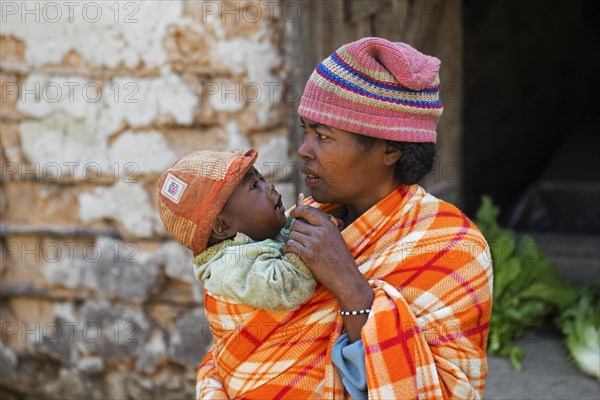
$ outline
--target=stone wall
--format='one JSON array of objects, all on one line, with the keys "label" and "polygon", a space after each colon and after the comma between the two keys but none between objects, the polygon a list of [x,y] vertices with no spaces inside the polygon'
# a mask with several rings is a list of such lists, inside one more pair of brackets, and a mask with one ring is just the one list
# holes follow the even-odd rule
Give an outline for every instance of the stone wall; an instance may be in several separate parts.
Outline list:
[{"label": "stone wall", "polygon": [[261,155],[258,165],[266,176],[279,181],[287,206],[292,202],[294,183],[284,180],[289,164],[281,38],[283,27],[280,4],[275,1],[191,1],[56,2],[2,1],[0,47],[1,112],[0,117],[2,184],[0,191],[1,242],[0,327],[0,397],[5,398],[192,398],[195,368],[212,340],[202,311],[202,289],[192,276],[189,252],[168,238],[156,211],[156,182],[158,175],[184,152],[199,148],[222,150],[257,147]]}]

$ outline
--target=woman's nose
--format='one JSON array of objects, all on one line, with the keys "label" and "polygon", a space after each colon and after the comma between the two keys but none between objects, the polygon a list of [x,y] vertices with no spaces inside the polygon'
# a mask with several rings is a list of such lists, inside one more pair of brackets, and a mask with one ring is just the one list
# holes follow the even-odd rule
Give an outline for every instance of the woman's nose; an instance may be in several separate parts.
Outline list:
[{"label": "woman's nose", "polygon": [[305,135],[304,138],[303,142],[298,149],[297,152],[298,155],[301,159],[306,161],[311,159],[312,151],[312,150],[309,143],[308,144],[307,136],[309,135]]}]

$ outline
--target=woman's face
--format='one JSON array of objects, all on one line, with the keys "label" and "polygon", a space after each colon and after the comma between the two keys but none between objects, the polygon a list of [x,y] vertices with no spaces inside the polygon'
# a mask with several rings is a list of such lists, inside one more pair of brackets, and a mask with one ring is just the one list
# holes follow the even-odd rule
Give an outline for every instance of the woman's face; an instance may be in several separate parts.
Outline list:
[{"label": "woman's face", "polygon": [[305,131],[304,141],[298,150],[298,155],[303,160],[301,172],[306,175],[305,183],[311,189],[313,198],[318,202],[325,203],[338,203],[350,205],[361,214],[390,192],[397,186],[394,180],[393,167],[384,162],[386,150],[386,145],[378,140],[368,151],[358,141],[355,134],[350,132],[324,125],[305,118],[301,118],[302,124]]}]

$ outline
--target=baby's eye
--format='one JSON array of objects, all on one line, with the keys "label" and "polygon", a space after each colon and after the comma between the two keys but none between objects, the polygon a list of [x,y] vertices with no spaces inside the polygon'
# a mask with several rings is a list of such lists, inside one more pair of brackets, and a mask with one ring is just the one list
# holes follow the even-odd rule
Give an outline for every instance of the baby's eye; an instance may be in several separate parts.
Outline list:
[{"label": "baby's eye", "polygon": [[252,182],[251,186],[250,184],[250,189],[254,189],[256,188],[259,181],[259,180]]},{"label": "baby's eye", "polygon": [[328,136],[322,134],[318,134],[318,136],[319,140],[323,140],[328,138]]}]

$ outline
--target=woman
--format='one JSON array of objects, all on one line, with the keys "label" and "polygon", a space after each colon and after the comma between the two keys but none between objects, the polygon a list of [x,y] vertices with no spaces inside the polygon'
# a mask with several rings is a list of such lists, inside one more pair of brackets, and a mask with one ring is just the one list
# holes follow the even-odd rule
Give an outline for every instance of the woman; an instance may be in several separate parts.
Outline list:
[{"label": "woman", "polygon": [[[341,47],[317,67],[310,78],[298,109],[306,132],[304,142],[298,151],[312,196],[292,211],[295,221],[286,250],[299,254],[320,283],[313,296],[296,310],[268,320],[258,315],[239,331],[238,341],[224,350],[241,373],[227,377],[229,383],[238,382],[238,396],[250,398],[423,398],[481,398],[488,368],[485,353],[491,308],[491,260],[487,244],[477,228],[456,208],[429,195],[417,184],[433,167],[437,122],[443,110],[439,97],[439,60],[422,54],[406,44],[368,37]],[[222,397],[220,382],[229,370],[214,365],[210,352],[198,371],[198,398]],[[295,329],[298,339],[285,346],[274,346],[280,329]],[[342,219],[346,227],[341,233],[329,220],[328,213]]]}]

